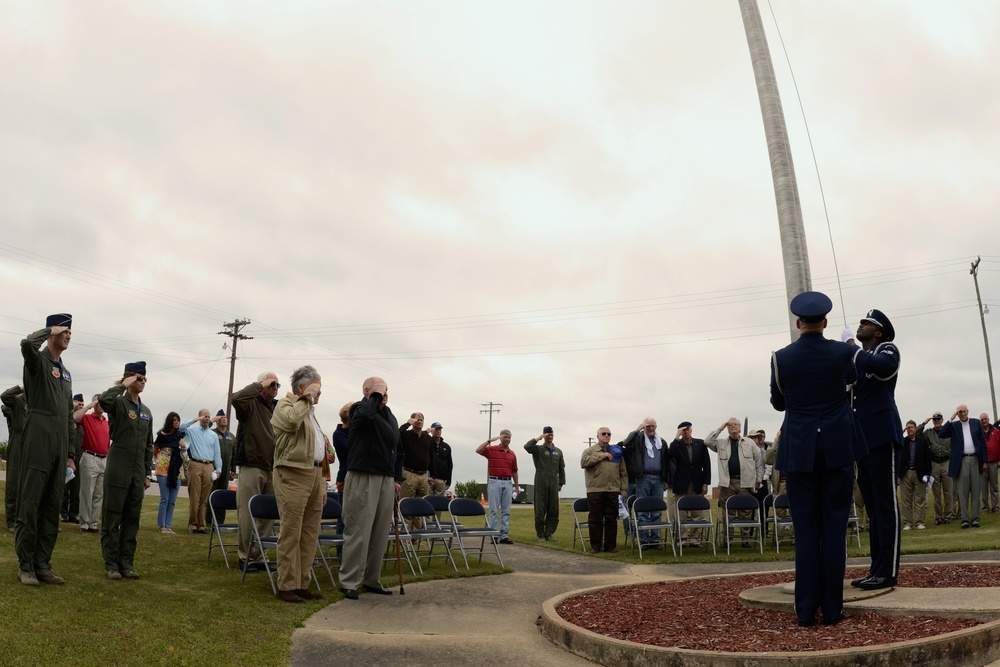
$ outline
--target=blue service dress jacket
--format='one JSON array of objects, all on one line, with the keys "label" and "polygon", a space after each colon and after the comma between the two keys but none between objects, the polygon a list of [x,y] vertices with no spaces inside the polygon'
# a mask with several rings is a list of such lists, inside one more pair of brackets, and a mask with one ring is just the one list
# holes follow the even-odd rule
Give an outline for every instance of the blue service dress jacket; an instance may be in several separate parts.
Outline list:
[{"label": "blue service dress jacket", "polygon": [[822,468],[829,469],[851,465],[868,453],[865,441],[858,432],[846,388],[858,378],[853,359],[854,349],[845,343],[826,339],[821,333],[804,333],[794,343],[773,353],[771,365],[771,405],[786,414],[781,429],[781,445],[777,451],[776,467],[786,472],[811,472],[815,470],[817,452],[822,452]]},{"label": "blue service dress jacket", "polygon": [[854,348],[854,361],[858,375],[854,393],[855,418],[867,442],[868,448],[874,448],[892,443],[901,443],[902,424],[895,401],[894,394],[900,362],[899,350],[893,342],[880,343],[870,352],[860,348]]}]

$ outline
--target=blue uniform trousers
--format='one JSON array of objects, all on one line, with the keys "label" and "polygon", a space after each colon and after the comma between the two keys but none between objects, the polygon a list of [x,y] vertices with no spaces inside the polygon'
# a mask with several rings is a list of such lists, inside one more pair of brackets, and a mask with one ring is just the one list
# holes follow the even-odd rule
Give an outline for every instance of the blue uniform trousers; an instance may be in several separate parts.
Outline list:
[{"label": "blue uniform trousers", "polygon": [[795,611],[800,620],[814,621],[817,609],[822,609],[824,619],[840,618],[843,613],[843,595],[846,564],[846,527],[853,494],[854,472],[853,465],[830,469],[821,469],[821,463],[814,472],[787,472],[786,477],[787,491],[796,540],[795,573]]},{"label": "blue uniform trousers", "polygon": [[901,526],[897,493],[897,472],[900,462],[901,448],[896,442],[872,448],[858,464],[858,481],[870,522],[871,576],[885,578],[898,576],[900,555]]}]

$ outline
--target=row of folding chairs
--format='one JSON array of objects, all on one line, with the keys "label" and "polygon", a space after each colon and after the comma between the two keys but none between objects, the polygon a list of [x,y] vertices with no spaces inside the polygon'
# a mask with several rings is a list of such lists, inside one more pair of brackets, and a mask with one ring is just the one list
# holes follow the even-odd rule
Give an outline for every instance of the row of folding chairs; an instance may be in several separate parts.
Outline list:
[{"label": "row of folding chairs", "polygon": [[[468,571],[469,567],[468,556],[478,554],[480,564],[484,556],[496,557],[498,564],[503,565],[498,546],[499,531],[490,528],[483,507],[472,499],[449,499],[443,496],[427,496],[423,498],[402,498],[397,506],[384,563],[395,562],[395,541],[398,530],[400,558],[405,559],[412,574],[423,573],[422,560],[428,563],[434,558],[444,558],[458,571],[452,551],[460,551]],[[209,537],[208,556],[210,560],[213,549],[221,551],[226,567],[230,567],[229,555],[238,552],[237,540],[238,524],[226,522],[226,513],[237,509],[236,492],[229,490],[214,490],[210,496],[212,524]],[[342,506],[332,492],[324,505],[315,566],[325,570],[333,586],[337,586],[334,570],[339,569],[340,559],[339,555],[344,543],[344,536],[335,530],[342,515]],[[256,527],[259,520],[280,521],[276,498],[270,494],[257,494],[250,499],[248,510],[252,520],[253,542],[261,554],[265,569],[275,592],[277,537],[261,535]],[[452,520],[443,523],[437,514],[448,511]],[[482,517],[483,527],[477,525],[476,517]],[[313,578],[318,588],[319,584],[313,571]],[[416,526],[411,528],[408,519]]]},{"label": "row of folding chairs", "polygon": [[[760,505],[755,497],[748,495],[733,495],[726,500],[725,508],[714,522],[711,502],[704,496],[681,496],[677,500],[674,516],[670,518],[664,498],[639,498],[632,494],[625,502],[630,524],[625,537],[633,552],[637,547],[641,559],[643,550],[655,545],[664,548],[669,543],[675,555],[684,553],[685,533],[700,534],[704,542],[711,544],[714,552],[717,544],[724,545],[729,555],[737,530],[763,552],[765,542],[769,536],[778,553],[782,542],[791,542],[793,527],[787,495],[783,493],[776,496],[770,494],[765,498],[763,518],[760,514]],[[575,527],[573,546],[574,550],[578,539],[584,552],[588,548],[589,536],[587,517],[589,507],[586,497],[574,501],[573,510]],[[860,520],[853,502],[848,521],[847,539],[855,538],[860,549]],[[689,512],[702,512],[702,518],[696,519],[684,516]],[[638,538],[638,531],[649,531],[646,542]],[[652,519],[640,518],[640,514],[655,515]],[[781,517],[777,510],[784,510]],[[744,517],[738,515],[742,510]]]}]

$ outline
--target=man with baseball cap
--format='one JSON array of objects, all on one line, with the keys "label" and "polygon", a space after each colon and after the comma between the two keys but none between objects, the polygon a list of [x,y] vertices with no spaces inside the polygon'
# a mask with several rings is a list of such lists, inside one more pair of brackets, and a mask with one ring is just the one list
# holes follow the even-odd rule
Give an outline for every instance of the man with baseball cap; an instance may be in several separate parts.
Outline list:
[{"label": "man with baseball cap", "polygon": [[[928,441],[931,459],[931,475],[933,482],[931,489],[935,510],[935,524],[939,525],[948,523],[957,517],[954,487],[954,479],[948,476],[948,471],[951,449],[951,438],[941,438],[940,433],[943,423],[943,416],[939,410],[917,426],[917,434],[925,437]],[[933,429],[926,429],[927,422],[933,422]]]},{"label": "man with baseball cap", "polygon": [[39,581],[52,584],[63,584],[65,580],[52,572],[50,561],[59,531],[58,526],[67,466],[75,471],[75,463],[68,456],[74,436],[72,378],[61,357],[68,347],[72,336],[72,316],[65,313],[49,315],[43,328],[29,335],[20,342],[24,363],[23,384],[27,407],[27,419],[23,430],[15,534],[15,549],[19,563],[18,579],[23,585],[38,586]]},{"label": "man with baseball cap", "polygon": [[[856,421],[866,441],[869,452],[858,464],[858,481],[870,519],[871,551],[871,568],[866,577],[852,581],[852,585],[868,590],[887,588],[896,585],[899,571],[901,524],[897,492],[897,469],[900,460],[902,424],[895,401],[894,394],[900,363],[900,351],[894,343],[895,331],[888,317],[881,310],[871,309],[861,320],[855,336],[846,327],[841,338],[855,348],[854,359],[857,375],[853,401]],[[855,337],[862,347],[856,347]]]},{"label": "man with baseball cap", "polygon": [[837,624],[843,617],[843,587],[846,565],[845,533],[853,494],[854,462],[864,451],[864,444],[858,442],[853,413],[846,395],[846,387],[855,381],[858,374],[852,361],[854,350],[844,343],[826,339],[823,334],[833,302],[821,292],[805,292],[792,299],[789,310],[797,317],[796,326],[800,333],[799,339],[771,355],[770,401],[774,408],[785,413],[775,467],[786,472],[787,493],[796,539],[795,573],[795,609],[799,626],[814,626],[817,611],[822,610],[824,625]]}]

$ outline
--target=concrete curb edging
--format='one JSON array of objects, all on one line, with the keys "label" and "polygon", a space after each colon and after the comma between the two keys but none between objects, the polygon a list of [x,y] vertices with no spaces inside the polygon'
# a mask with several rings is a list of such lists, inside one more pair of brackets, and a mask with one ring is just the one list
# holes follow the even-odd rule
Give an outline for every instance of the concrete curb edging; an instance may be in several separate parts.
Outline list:
[{"label": "concrete curb edging", "polygon": [[896,667],[900,665],[912,665],[950,667],[980,667],[1000,658],[1000,620],[937,636],[884,645],[824,651],[798,652],[735,653],[659,647],[634,643],[604,636],[571,624],[556,613],[556,607],[567,598],[620,586],[606,585],[564,593],[543,602],[539,624],[541,632],[551,641],[574,654],[603,665],[643,667],[786,667],[791,664],[809,667]]}]

